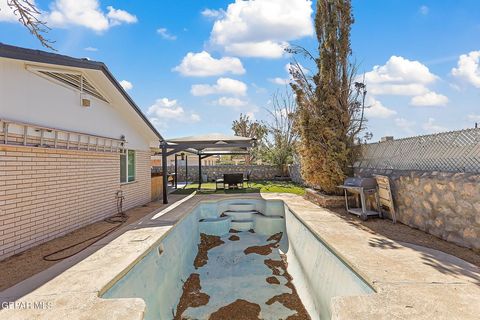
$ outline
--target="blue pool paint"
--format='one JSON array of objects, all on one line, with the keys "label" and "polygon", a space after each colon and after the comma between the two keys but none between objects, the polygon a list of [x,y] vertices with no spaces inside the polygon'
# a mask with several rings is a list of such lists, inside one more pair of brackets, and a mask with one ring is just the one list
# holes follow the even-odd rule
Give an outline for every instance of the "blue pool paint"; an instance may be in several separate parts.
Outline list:
[{"label": "blue pool paint", "polygon": [[[265,278],[272,274],[263,262],[267,257],[279,261],[281,253],[287,255],[288,271],[293,278],[293,282],[302,301],[312,319],[330,319],[330,299],[335,296],[356,295],[372,293],[372,289],[311,232],[282,201],[250,200],[230,199],[214,202],[203,202],[171,229],[169,233],[139,262],[124,276],[105,292],[102,298],[120,298],[137,297],[145,300],[147,307],[145,319],[172,319],[182,292],[183,282],[193,273],[200,273],[202,291],[210,295],[210,302],[205,306],[187,309],[183,315],[206,320],[209,313],[242,297],[249,301],[261,304],[262,308],[261,317],[265,319],[280,319],[289,315],[293,312],[277,302],[269,306],[260,303],[280,293],[289,291],[284,285],[285,280],[280,278],[281,284],[274,287],[266,285]],[[209,262],[204,266],[196,270],[193,265],[201,232],[221,236],[225,244],[208,251]],[[279,248],[273,251],[268,257],[256,254],[244,255],[242,249],[249,246],[265,244],[268,236],[280,231],[284,233]],[[239,227],[252,227],[256,233],[246,231],[239,233],[240,240],[235,242],[228,240],[228,231],[235,221],[240,221]],[[237,204],[245,205],[235,209],[245,212],[241,214],[224,214]],[[263,213],[250,215],[246,211],[257,211]]]}]

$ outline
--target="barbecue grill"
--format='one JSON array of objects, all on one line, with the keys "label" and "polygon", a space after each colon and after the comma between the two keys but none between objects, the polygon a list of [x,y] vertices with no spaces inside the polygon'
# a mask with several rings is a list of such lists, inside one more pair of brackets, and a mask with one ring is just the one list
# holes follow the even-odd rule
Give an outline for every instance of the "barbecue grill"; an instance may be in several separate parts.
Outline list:
[{"label": "barbecue grill", "polygon": [[[380,211],[377,212],[367,208],[366,199],[371,195],[375,195],[375,200],[377,204],[377,208],[380,208],[379,202],[377,182],[374,178],[364,178],[350,177],[345,180],[343,185],[339,186],[340,189],[341,187],[344,191],[346,210],[350,213],[354,214],[358,216],[363,220],[365,220],[370,216],[377,216],[381,217],[382,215]],[[348,194],[349,192],[355,195],[356,202],[357,204],[357,208],[350,208],[348,204]],[[358,196],[360,199],[360,207],[358,207]]]}]

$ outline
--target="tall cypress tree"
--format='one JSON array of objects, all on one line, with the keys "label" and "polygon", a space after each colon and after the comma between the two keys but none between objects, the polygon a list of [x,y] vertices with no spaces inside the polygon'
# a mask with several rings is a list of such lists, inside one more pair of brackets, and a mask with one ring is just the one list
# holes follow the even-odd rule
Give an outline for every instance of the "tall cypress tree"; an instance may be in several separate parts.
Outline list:
[{"label": "tall cypress tree", "polygon": [[302,175],[307,184],[314,186],[329,194],[338,192],[337,186],[341,184],[350,171],[356,155],[354,145],[356,136],[363,128],[363,104],[357,102],[359,95],[365,97],[366,92],[364,84],[353,83],[355,72],[354,67],[350,62],[351,51],[350,42],[350,32],[353,19],[350,0],[318,0],[315,21],[315,26],[318,43],[318,58],[310,57],[316,62],[317,72],[311,79],[307,79],[299,67],[291,71],[295,82],[291,85],[296,94],[298,107],[296,127],[300,136],[300,145],[299,152],[302,170]]}]

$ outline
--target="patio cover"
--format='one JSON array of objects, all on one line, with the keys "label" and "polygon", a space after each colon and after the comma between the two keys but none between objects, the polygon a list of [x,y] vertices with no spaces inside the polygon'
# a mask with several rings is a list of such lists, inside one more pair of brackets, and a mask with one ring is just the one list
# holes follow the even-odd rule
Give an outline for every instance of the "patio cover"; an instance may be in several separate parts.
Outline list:
[{"label": "patio cover", "polygon": [[182,137],[163,141],[162,146],[163,195],[163,201],[166,205],[168,203],[167,194],[167,174],[167,156],[184,151],[198,155],[199,167],[199,190],[201,186],[201,160],[209,157],[213,155],[230,155],[247,154],[249,153],[249,149],[255,145],[256,139],[252,138],[236,136],[232,136],[216,133],[203,135]]}]

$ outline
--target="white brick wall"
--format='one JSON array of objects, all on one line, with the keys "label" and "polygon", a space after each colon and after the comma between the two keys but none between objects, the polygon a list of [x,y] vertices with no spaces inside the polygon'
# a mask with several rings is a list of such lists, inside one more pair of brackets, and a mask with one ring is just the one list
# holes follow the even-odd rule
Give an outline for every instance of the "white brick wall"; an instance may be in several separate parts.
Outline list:
[{"label": "white brick wall", "polygon": [[150,152],[136,151],[136,182],[120,185],[120,165],[118,153],[93,152],[24,147],[0,146],[0,260],[99,220],[116,213],[116,192],[122,189],[125,197],[124,210],[149,202],[151,198]]}]

